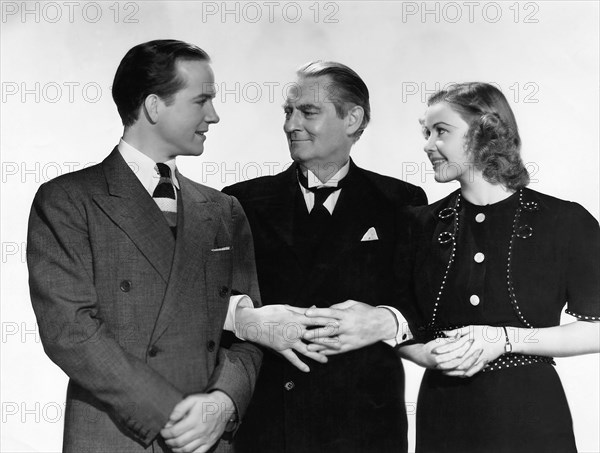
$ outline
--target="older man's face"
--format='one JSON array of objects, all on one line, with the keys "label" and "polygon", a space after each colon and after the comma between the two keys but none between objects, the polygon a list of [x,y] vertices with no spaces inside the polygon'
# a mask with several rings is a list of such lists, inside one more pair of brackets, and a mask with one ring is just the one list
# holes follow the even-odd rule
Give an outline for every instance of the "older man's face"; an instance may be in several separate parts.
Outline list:
[{"label": "older man's face", "polygon": [[349,131],[348,114],[343,118],[339,118],[336,112],[334,104],[330,101],[328,94],[331,89],[331,79],[327,76],[300,78],[295,86],[290,91],[284,108],[285,114],[284,130],[286,134],[292,159],[310,169],[318,166],[322,168],[329,169],[342,166],[347,162],[353,141]]}]

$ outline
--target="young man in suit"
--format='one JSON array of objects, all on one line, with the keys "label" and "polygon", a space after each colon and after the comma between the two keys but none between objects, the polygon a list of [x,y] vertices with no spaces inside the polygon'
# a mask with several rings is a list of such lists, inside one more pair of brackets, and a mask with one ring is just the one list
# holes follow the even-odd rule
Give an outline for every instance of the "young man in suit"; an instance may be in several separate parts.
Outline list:
[{"label": "young man in suit", "polygon": [[298,81],[286,101],[284,127],[294,165],[282,173],[236,184],[223,190],[239,199],[248,217],[253,235],[263,306],[287,304],[298,314],[313,316],[316,312],[336,319],[314,330],[298,329],[305,340],[314,342],[310,349],[317,352],[325,346],[334,353],[326,364],[308,360],[312,372],[303,374],[278,355],[266,349],[262,369],[247,416],[236,438],[236,451],[269,453],[330,453],[401,452],[407,450],[407,423],[404,399],[404,370],[394,348],[405,334],[406,324],[398,310],[401,275],[395,275],[398,253],[407,238],[401,210],[407,205],[426,204],[426,198],[422,189],[399,180],[361,169],[350,159],[351,148],[362,134],[370,119],[369,92],[362,79],[349,67],[333,62],[313,62],[298,70]]},{"label": "young man in suit", "polygon": [[253,305],[259,298],[251,234],[245,214],[236,199],[189,180],[176,170],[175,156],[202,154],[209,126],[220,121],[212,103],[215,94],[214,79],[208,55],[199,47],[174,40],[159,40],[137,45],[124,56],[114,78],[113,96],[124,125],[123,138],[106,159],[98,165],[57,178],[41,186],[33,203],[28,230],[28,257],[31,297],[44,346],[49,357],[69,375],[63,452],[89,452],[184,451],[228,451],[233,447],[224,437],[235,428],[249,402],[261,360],[261,352],[248,342],[224,341],[223,329],[232,330],[237,304]]}]

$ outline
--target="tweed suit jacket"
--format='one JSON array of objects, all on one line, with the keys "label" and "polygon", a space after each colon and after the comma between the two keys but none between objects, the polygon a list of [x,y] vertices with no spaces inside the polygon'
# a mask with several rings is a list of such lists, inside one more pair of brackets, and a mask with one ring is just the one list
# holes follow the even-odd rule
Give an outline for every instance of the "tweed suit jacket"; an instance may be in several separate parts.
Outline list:
[{"label": "tweed suit jacket", "polygon": [[[296,165],[277,175],[258,178],[223,189],[239,199],[248,217],[254,237],[259,281],[263,304],[288,304],[301,307],[327,307],[351,298],[372,305],[400,305],[399,293],[402,280],[410,275],[396,275],[397,251],[405,247],[407,223],[401,214],[406,206],[427,203],[423,189],[404,182],[361,169],[352,162],[331,219],[331,224],[312,254],[303,241],[308,233],[302,225],[302,218],[308,215],[296,174]],[[401,452],[407,449],[407,422],[404,401],[404,372],[401,362],[393,348],[381,342],[351,352],[331,357],[326,365],[301,357],[312,368],[308,374],[300,372],[276,354],[266,349],[263,366],[247,416],[235,439],[236,451],[251,453],[334,453]],[[362,238],[372,228],[377,232],[378,240],[366,241]]]},{"label": "tweed suit jacket", "polygon": [[[63,448],[64,452],[120,452],[153,451],[169,451],[159,435],[175,405],[186,395],[220,390],[231,396],[242,418],[250,399],[261,360],[261,352],[253,345],[241,342],[222,343],[222,329],[232,291],[247,294],[258,304],[259,297],[251,233],[244,213],[236,200],[192,181],[179,174],[180,190],[176,241],[160,210],[116,149],[102,163],[80,171],[61,176],[41,186],[33,202],[28,229],[28,258],[31,298],[46,353],[69,377]],[[214,451],[228,451],[231,445],[222,439]]]}]

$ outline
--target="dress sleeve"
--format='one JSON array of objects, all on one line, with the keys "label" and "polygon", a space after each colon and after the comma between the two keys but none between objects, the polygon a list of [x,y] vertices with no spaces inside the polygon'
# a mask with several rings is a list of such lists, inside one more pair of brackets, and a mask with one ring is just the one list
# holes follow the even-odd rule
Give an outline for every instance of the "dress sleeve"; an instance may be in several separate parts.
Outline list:
[{"label": "dress sleeve", "polygon": [[590,213],[577,203],[571,203],[566,221],[570,222],[568,242],[569,240],[567,271],[567,313],[581,320],[594,321],[600,321],[600,230],[598,222]]}]

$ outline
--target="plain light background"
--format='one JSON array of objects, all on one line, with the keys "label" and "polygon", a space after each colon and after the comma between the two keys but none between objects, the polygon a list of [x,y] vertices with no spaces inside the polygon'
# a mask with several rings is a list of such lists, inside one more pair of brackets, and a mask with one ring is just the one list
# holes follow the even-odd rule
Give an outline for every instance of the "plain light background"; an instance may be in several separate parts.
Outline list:
[{"label": "plain light background", "polygon": [[[360,166],[423,186],[432,202],[458,187],[454,184],[437,184],[425,155],[418,118],[423,114],[425,97],[449,82],[484,81],[496,83],[508,97],[515,112],[523,139],[523,156],[532,174],[531,188],[584,205],[597,219],[599,215],[598,152],[599,126],[599,2],[224,2],[3,2],[1,28],[2,97],[1,112],[2,207],[1,346],[2,452],[60,452],[66,383],[65,374],[44,355],[29,300],[25,256],[26,225],[32,199],[40,184],[62,173],[101,161],[118,142],[122,129],[109,89],[120,59],[133,45],[153,39],[173,38],[196,43],[211,55],[219,91],[215,104],[222,121],[210,128],[202,157],[177,159],[179,168],[186,176],[219,189],[237,181],[281,171],[290,161],[282,126],[286,83],[293,81],[295,68],[312,59],[338,60],[357,70],[371,91],[372,122],[351,154]],[[583,452],[599,452],[599,359],[596,355],[556,360],[572,411],[578,447]],[[412,449],[414,445],[415,402],[422,370],[407,363],[407,401]],[[574,320],[565,314],[564,323]]]}]

